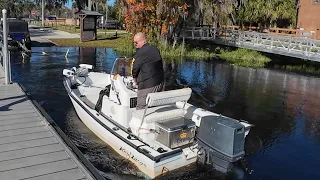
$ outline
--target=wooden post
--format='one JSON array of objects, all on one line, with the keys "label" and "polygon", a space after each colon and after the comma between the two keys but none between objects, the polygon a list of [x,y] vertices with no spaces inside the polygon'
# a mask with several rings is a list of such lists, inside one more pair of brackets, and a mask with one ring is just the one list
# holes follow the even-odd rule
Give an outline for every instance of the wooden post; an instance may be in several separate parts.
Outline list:
[{"label": "wooden post", "polygon": [[192,39],[194,39],[194,30],[195,28],[193,26],[192,31]]},{"label": "wooden post", "polygon": [[80,19],[80,42],[83,42],[83,16],[79,15]]},{"label": "wooden post", "polygon": [[291,49],[289,48],[291,48],[292,38],[291,36],[290,38],[288,47],[288,51],[289,53]]},{"label": "wooden post", "polygon": [[225,33],[224,31],[225,37],[225,43],[227,40],[227,31],[228,30],[224,29]]},{"label": "wooden post", "polygon": [[94,37],[95,35],[94,39],[97,40],[97,16],[94,17],[95,21],[94,32]]},{"label": "wooden post", "polygon": [[[79,18],[76,18],[75,20],[75,24],[74,29],[76,33],[76,31],[77,23]],[[79,16],[78,15],[78,17],[79,17]],[[79,19],[79,21],[80,21],[80,20]],[[80,25],[80,24],[79,23],[79,25]],[[80,35],[81,35],[81,34],[80,33]]]}]

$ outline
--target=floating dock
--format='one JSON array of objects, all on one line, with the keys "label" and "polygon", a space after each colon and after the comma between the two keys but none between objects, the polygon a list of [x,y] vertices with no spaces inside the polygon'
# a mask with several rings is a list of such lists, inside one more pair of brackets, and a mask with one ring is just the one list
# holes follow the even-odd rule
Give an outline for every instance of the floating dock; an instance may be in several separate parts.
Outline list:
[{"label": "floating dock", "polygon": [[0,180],[20,180],[24,179],[33,180],[83,180],[104,179],[92,165],[73,144],[46,113],[37,102],[31,99],[23,88],[19,84],[15,83],[4,85],[5,81],[3,68],[0,63]]}]

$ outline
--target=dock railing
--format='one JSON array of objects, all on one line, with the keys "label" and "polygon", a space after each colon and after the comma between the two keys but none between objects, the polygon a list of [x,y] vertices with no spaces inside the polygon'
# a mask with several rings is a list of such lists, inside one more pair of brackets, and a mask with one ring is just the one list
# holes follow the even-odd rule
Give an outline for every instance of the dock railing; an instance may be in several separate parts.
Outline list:
[{"label": "dock railing", "polygon": [[185,39],[200,40],[204,40],[211,41],[218,44],[237,47],[250,49],[265,52],[277,54],[320,62],[320,40],[303,37],[285,36],[281,35],[255,32],[256,31],[246,31],[223,28],[199,27],[189,27],[184,29],[179,38]]}]

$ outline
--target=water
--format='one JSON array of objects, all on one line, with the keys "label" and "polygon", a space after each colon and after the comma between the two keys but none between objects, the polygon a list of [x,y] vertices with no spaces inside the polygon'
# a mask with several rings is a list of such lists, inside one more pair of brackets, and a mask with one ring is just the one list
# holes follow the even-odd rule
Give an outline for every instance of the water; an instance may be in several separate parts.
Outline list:
[{"label": "water", "polygon": [[[193,92],[190,102],[205,109],[238,119],[243,119],[255,125],[247,138],[247,161],[249,168],[254,170],[251,176],[238,173],[222,174],[215,171],[199,171],[194,165],[162,179],[270,179],[320,179],[320,173],[318,166],[320,159],[320,115],[319,109],[320,105],[320,78],[313,76],[305,76],[287,72],[269,69],[257,69],[237,67],[219,62],[183,61],[173,63],[166,62],[167,89],[173,89],[188,86],[192,88]],[[113,61],[118,55],[114,53],[112,49],[100,49],[71,47],[67,60],[64,56],[68,48],[60,47],[34,47],[30,59],[22,60],[20,56],[12,54],[12,80],[22,84],[41,105],[67,135],[79,148],[92,163],[96,167],[109,179],[138,179],[137,169],[125,159],[115,153],[112,149],[93,134],[78,118],[67,95],[62,83],[62,69],[76,66],[80,63],[95,64],[95,71],[110,71]],[[42,52],[46,52],[45,56]]]}]

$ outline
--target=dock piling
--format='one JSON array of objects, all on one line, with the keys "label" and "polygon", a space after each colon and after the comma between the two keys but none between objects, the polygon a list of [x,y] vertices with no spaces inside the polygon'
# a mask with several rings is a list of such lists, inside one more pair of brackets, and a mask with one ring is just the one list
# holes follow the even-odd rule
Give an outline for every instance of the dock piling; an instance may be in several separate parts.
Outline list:
[{"label": "dock piling", "polygon": [[6,85],[11,83],[11,78],[10,61],[9,57],[10,55],[8,49],[8,36],[7,19],[7,10],[5,9],[2,10],[3,20],[3,54],[3,63],[5,74],[5,83]]}]

